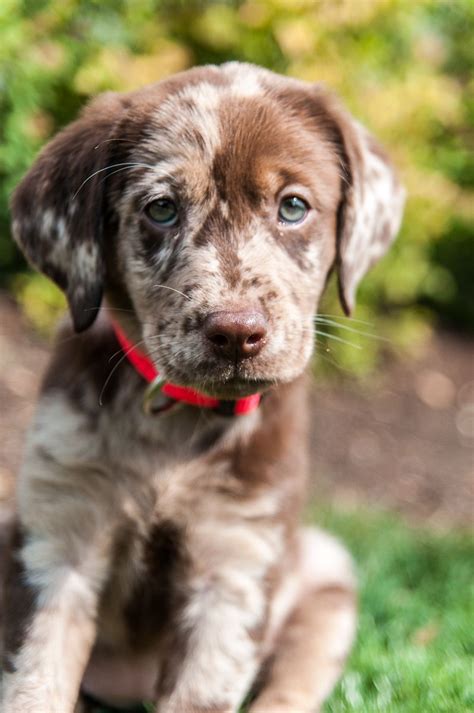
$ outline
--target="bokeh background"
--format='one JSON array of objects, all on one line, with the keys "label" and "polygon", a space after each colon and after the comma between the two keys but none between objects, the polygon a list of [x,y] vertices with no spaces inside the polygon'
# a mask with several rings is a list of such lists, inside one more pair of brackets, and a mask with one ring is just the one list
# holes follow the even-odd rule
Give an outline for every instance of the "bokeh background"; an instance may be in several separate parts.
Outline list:
[{"label": "bokeh background", "polygon": [[[455,597],[465,579],[468,547],[464,533],[473,516],[474,356],[474,2],[470,0],[153,0],[2,0],[0,7],[0,404],[0,501],[8,498],[20,459],[24,429],[29,421],[53,326],[65,306],[61,294],[47,279],[29,271],[9,236],[8,195],[45,142],[73,118],[89,97],[105,90],[129,90],[197,64],[244,60],[311,81],[322,81],[342,96],[347,106],[382,140],[397,166],[408,191],[406,215],[398,241],[362,284],[353,321],[343,318],[332,284],[320,310],[328,317],[316,349],[312,437],[317,503],[332,503],[332,509],[319,515],[351,541],[363,564],[363,599],[370,579],[395,557],[398,574],[403,551],[419,564],[391,590],[369,598],[370,617],[361,627],[369,635],[381,616],[383,635],[372,652],[358,650],[354,667],[331,705],[331,710],[462,711],[474,703],[466,688],[463,599],[456,629],[443,630],[439,612],[432,613],[428,600],[444,601],[453,614]],[[394,608],[408,605],[408,593],[417,577],[431,586],[407,629],[395,627],[389,636],[389,611],[381,604],[388,596]],[[400,650],[419,652],[411,668],[427,679],[421,689],[416,674],[399,709],[394,691],[404,685],[392,675]],[[430,700],[428,682],[436,669],[450,686],[443,704]],[[452,656],[453,670],[429,668],[440,650]],[[395,510],[417,530],[415,535],[390,519]],[[379,534],[381,545],[373,562],[368,553]],[[368,660],[373,663],[365,679],[356,679]],[[375,524],[364,508],[382,511]],[[444,571],[445,556],[452,559],[454,570]],[[452,589],[440,591],[441,579]]]}]

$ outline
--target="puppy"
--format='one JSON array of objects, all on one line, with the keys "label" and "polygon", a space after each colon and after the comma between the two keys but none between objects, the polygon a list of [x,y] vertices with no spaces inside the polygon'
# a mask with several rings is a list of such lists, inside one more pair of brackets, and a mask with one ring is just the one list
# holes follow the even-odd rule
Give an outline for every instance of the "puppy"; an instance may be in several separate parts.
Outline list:
[{"label": "puppy", "polygon": [[86,709],[92,699],[121,708],[151,700],[159,713],[232,713],[248,695],[251,713],[306,713],[319,709],[340,674],[355,631],[355,586],[350,559],[341,545],[324,532],[298,525],[306,484],[306,399],[303,373],[314,348],[313,318],[329,272],[336,266],[343,309],[351,312],[358,281],[395,238],[405,196],[383,151],[322,87],[291,79],[245,64],[199,67],[130,94],[103,94],[45,148],[12,197],[13,232],[28,259],[65,291],[73,319],[60,332],[43,386],[18,485],[17,521],[7,580],[3,670],[3,713],[67,713]]}]

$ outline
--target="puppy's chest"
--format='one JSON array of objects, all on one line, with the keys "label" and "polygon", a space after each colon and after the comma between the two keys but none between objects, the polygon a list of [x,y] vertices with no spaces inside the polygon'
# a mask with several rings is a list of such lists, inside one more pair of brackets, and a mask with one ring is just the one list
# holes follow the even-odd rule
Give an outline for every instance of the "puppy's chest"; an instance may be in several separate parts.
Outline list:
[{"label": "puppy's chest", "polygon": [[223,519],[211,511],[206,514],[202,508],[197,508],[195,515],[189,509],[186,517],[183,511],[173,519],[162,516],[157,506],[155,522],[149,526],[146,532],[138,533],[123,532],[117,539],[110,578],[102,599],[98,641],[120,649],[143,651],[160,645],[182,618],[184,609],[193,601],[203,601],[213,588],[229,587],[239,589],[249,576],[263,581],[266,573],[281,556],[283,541],[281,530],[275,523],[265,522],[250,525],[244,517],[239,523],[235,516],[226,525]]},{"label": "puppy's chest", "polygon": [[117,533],[110,579],[103,598],[99,640],[135,650],[143,650],[158,643],[182,615],[183,608],[193,599],[203,597],[214,587],[241,587],[246,578],[262,581],[284,552],[284,532],[279,517],[281,503],[277,492],[272,491],[253,496],[239,492],[239,485],[224,466],[211,468],[207,461],[199,461],[171,469],[156,480],[153,495],[155,502],[148,515],[139,521],[126,523]]},{"label": "puppy's chest", "polygon": [[169,521],[158,521],[145,533],[141,534],[124,531],[118,535],[115,547],[115,555],[112,562],[110,578],[102,598],[98,641],[116,647],[130,649],[146,649],[149,645],[156,644],[165,627],[175,615],[180,597],[185,588],[185,566],[186,558],[183,534],[177,525]]}]

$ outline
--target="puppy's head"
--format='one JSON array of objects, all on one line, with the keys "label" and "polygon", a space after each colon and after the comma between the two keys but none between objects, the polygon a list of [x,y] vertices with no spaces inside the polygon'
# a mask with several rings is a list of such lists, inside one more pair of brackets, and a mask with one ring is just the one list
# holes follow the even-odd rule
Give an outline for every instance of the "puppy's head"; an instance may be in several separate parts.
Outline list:
[{"label": "puppy's head", "polygon": [[259,390],[272,383],[291,380],[303,370],[313,350],[313,316],[332,265],[337,266],[342,304],[347,313],[353,308],[357,284],[369,266],[381,256],[397,232],[403,207],[403,193],[384,154],[373,140],[322,88],[282,77],[249,65],[229,64],[221,67],[200,67],[129,95],[106,94],[88,106],[81,118],[61,133],[46,147],[17,190],[12,202],[14,235],[31,262],[52,278],[66,292],[76,330],[84,330],[94,321],[104,291],[124,296],[136,314],[150,356],[166,379],[229,398]]}]

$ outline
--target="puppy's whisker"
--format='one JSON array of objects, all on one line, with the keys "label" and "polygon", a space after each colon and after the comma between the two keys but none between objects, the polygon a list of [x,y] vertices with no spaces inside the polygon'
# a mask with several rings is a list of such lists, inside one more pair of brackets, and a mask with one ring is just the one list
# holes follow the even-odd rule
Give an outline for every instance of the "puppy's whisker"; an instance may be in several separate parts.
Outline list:
[{"label": "puppy's whisker", "polygon": [[[117,362],[114,366],[109,374],[106,379],[100,393],[98,402],[100,407],[104,406],[103,405],[103,395],[107,386],[116,370],[128,355],[138,345],[144,342],[146,340],[140,340],[136,345],[132,345],[130,348],[123,352],[122,356]],[[115,356],[121,352],[117,352],[109,358],[109,362]]]},{"label": "puppy's whisker", "polygon": [[145,338],[148,340],[159,339],[167,339],[170,341],[175,341],[175,338],[171,336],[160,333],[156,333],[156,334],[149,335]]},{"label": "puppy's whisker", "polygon": [[138,342],[132,345],[126,352],[121,348],[109,357],[108,362],[110,363],[115,357],[121,353],[125,353],[125,356],[129,356],[127,355],[132,352],[134,349],[146,341],[143,339]]},{"label": "puppy's whisker", "polygon": [[124,353],[121,358],[113,368],[107,377],[102,388],[100,393],[98,402],[100,407],[104,406],[103,405],[103,395],[107,386],[111,379],[114,373],[119,366],[127,357],[127,353]]},{"label": "puppy's whisker", "polygon": [[315,328],[312,330],[313,334],[323,336],[329,339],[333,339],[333,340],[344,344],[358,349],[362,349],[362,346],[338,336],[330,333],[324,332]]},{"label": "puppy's whisker", "polygon": [[337,322],[330,319],[319,319],[316,317],[314,322],[320,323],[324,325],[333,326],[339,329],[343,330],[366,337],[386,342],[390,341],[385,337],[371,333],[356,329],[356,328],[341,324]]},{"label": "puppy's whisker", "polygon": [[155,167],[147,164],[134,162],[123,162],[121,163],[113,164],[102,168],[95,171],[91,174],[82,182],[77,190],[72,197],[72,200],[74,200],[83,187],[94,177],[100,173],[109,170],[109,169],[123,166],[124,167],[140,166],[152,169]]},{"label": "puppy's whisker", "polygon": [[374,323],[363,320],[357,319],[356,318],[343,315],[339,315],[324,313],[317,313],[313,319],[318,320],[321,318],[329,318],[335,320],[341,320],[348,321],[361,324],[368,326],[374,326]]},{"label": "puppy's whisker", "polygon": [[161,288],[170,290],[184,297],[185,299],[190,300],[191,298],[183,292],[177,289],[167,285],[160,284],[156,284],[152,286],[156,288]]},{"label": "puppy's whisker", "polygon": [[98,307],[92,307],[86,308],[85,307],[83,311],[87,312],[88,311],[99,311],[104,308],[105,310],[110,311],[124,311],[132,313],[135,313],[135,311],[131,309],[120,308],[110,307],[108,304],[106,308],[105,309],[102,305]]},{"label": "puppy's whisker", "polygon": [[108,174],[102,179],[101,184],[105,182],[108,178],[120,172],[133,170],[134,169],[143,168],[143,166],[141,165],[134,165],[132,166],[126,166],[122,168],[119,168],[114,171],[113,171]]},{"label": "puppy's whisker", "polygon": [[128,143],[132,145],[137,145],[140,143],[131,139],[119,138],[110,138],[104,140],[100,142],[96,145],[94,146],[94,150],[96,150],[101,146],[106,143],[115,142],[123,142]]},{"label": "puppy's whisker", "polygon": [[320,358],[321,358],[328,362],[339,370],[344,372],[347,374],[352,376],[352,372],[346,367],[339,363],[336,358],[331,358],[327,353],[330,349],[325,349],[324,351],[316,350],[318,360]]}]

